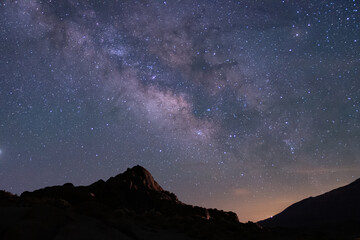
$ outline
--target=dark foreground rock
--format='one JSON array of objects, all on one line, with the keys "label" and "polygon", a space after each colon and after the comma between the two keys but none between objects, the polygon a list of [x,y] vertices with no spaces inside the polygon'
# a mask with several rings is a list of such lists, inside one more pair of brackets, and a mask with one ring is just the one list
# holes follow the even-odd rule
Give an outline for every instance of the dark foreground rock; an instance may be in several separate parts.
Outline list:
[{"label": "dark foreground rock", "polygon": [[264,231],[255,224],[251,223],[244,224],[239,222],[235,213],[187,205],[179,201],[175,194],[166,191],[156,182],[148,171],[139,165],[123,173],[111,178],[106,181],[100,180],[88,186],[75,186],[70,183],[59,186],[48,187],[32,192],[24,192],[20,197],[0,190],[0,239],[127,239],[250,239],[257,238],[263,235]]},{"label": "dark foreground rock", "polygon": [[[138,165],[106,181],[100,180],[88,186],[75,186],[70,183],[59,186],[48,187],[31,192],[24,192],[20,197],[4,191],[0,191],[0,239],[8,240],[17,239],[52,239],[57,240],[63,239],[106,240],[115,239],[134,240],[157,239],[219,239],[223,240],[230,239],[356,239],[350,234],[334,234],[330,231],[314,231],[306,229],[281,228],[264,228],[254,223],[240,223],[235,213],[183,204],[174,194],[164,190],[153,178],[147,170]],[[352,230],[358,227],[351,225]]]}]

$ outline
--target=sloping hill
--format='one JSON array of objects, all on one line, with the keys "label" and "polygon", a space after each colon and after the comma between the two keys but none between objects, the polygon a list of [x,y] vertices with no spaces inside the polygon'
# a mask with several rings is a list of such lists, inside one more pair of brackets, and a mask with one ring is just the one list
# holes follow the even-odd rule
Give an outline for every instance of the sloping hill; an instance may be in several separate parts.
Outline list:
[{"label": "sloping hill", "polygon": [[360,178],[350,184],[336,189],[316,197],[310,197],[294,204],[290,206],[280,213],[268,219],[258,222],[261,226],[270,227],[281,227],[302,228],[335,230],[340,229],[346,230],[347,229],[356,230],[360,231]]}]

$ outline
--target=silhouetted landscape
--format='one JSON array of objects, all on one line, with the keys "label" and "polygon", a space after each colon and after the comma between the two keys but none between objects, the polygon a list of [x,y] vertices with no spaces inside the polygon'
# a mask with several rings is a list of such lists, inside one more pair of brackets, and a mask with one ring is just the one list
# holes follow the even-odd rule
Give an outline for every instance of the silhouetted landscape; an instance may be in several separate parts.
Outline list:
[{"label": "silhouetted landscape", "polygon": [[129,239],[133,240],[154,239],[285,239],[360,239],[360,165],[360,23],[359,18],[360,0],[335,1],[303,0],[176,0],[170,1],[126,0],[0,0],[0,240],[17,239],[53,240],[68,239]]},{"label": "silhouetted landscape", "polygon": [[294,204],[289,207],[282,212],[268,219],[258,222],[261,226],[270,227],[278,227],[294,229],[303,229],[318,232],[330,233],[336,236],[342,236],[346,235],[360,237],[360,179],[359,179],[350,184],[336,189],[316,197],[310,197]]},{"label": "silhouetted landscape", "polygon": [[293,205],[274,217],[257,223],[240,223],[236,213],[188,205],[181,202],[176,195],[165,190],[158,184],[147,170],[140,166],[136,166],[106,181],[100,180],[88,186],[75,186],[70,183],[59,186],[48,187],[31,192],[25,192],[18,196],[4,191],[0,191],[0,239],[355,239],[360,236],[359,231],[360,203],[360,179],[346,186],[314,198],[306,199]]}]

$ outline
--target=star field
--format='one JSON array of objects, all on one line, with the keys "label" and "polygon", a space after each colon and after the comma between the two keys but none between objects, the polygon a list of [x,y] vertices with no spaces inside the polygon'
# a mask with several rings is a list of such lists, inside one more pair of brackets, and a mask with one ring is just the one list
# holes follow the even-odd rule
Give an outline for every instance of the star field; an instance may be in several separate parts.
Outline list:
[{"label": "star field", "polygon": [[92,183],[100,178],[107,179],[138,163],[148,169],[163,188],[176,193],[180,200],[190,204],[235,211],[241,221],[260,220],[277,213],[292,203],[306,197],[319,194],[352,181],[360,177],[360,37],[359,2],[355,0],[333,1],[291,1],[287,0],[253,1],[201,1],[135,1],[23,0],[15,1],[5,0],[0,3],[0,188],[15,193],[72,181],[76,185]]}]

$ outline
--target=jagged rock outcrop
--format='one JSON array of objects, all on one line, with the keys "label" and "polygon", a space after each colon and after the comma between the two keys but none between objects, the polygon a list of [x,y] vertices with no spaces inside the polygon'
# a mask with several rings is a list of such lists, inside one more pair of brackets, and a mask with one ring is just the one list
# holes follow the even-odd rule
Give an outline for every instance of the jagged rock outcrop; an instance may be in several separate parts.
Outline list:
[{"label": "jagged rock outcrop", "polygon": [[209,209],[185,204],[178,200],[176,195],[163,189],[146,169],[140,166],[136,166],[106,181],[100,180],[88,186],[75,186],[70,183],[59,186],[48,187],[31,192],[25,192],[18,196],[5,192],[0,192],[0,239],[147,239],[233,239],[239,236],[262,235],[262,230],[254,225],[244,224],[239,222],[236,214],[215,209]]},{"label": "jagged rock outcrop", "polygon": [[136,166],[106,181],[100,180],[89,186],[85,186],[76,187],[70,183],[59,186],[48,187],[32,192],[25,192],[21,194],[21,198],[34,202],[39,201],[53,202],[55,204],[56,199],[58,204],[65,206],[75,205],[86,202],[97,202],[112,208],[124,208],[131,209],[137,212],[141,212],[150,210],[154,210],[160,212],[165,215],[174,215],[195,216],[206,219],[214,219],[224,221],[233,221],[237,223],[238,219],[235,213],[226,212],[213,209],[207,209],[184,204],[178,200],[175,194],[166,191],[157,183],[149,172],[144,168],[140,166]]}]

